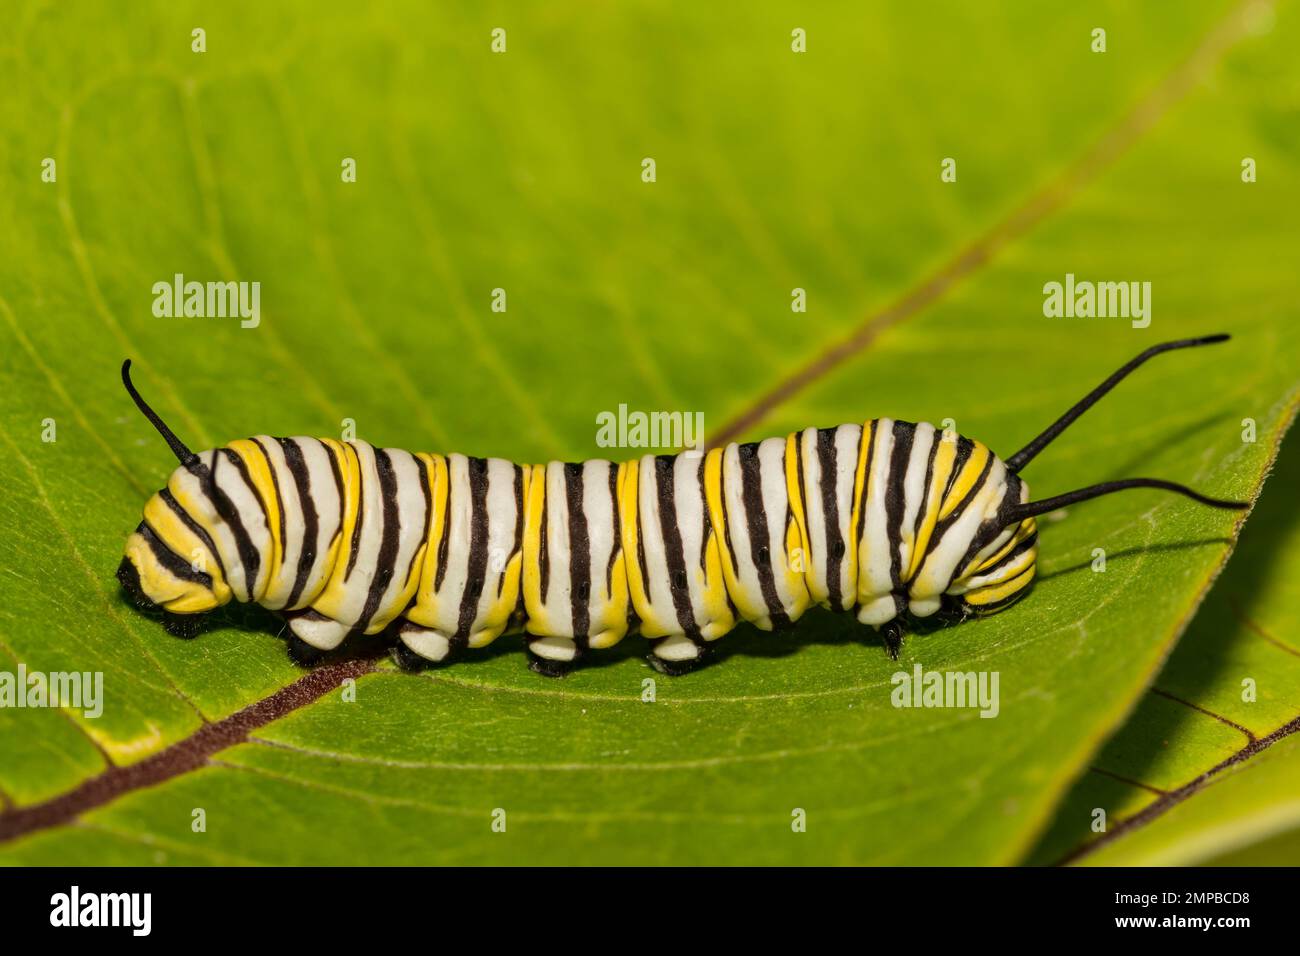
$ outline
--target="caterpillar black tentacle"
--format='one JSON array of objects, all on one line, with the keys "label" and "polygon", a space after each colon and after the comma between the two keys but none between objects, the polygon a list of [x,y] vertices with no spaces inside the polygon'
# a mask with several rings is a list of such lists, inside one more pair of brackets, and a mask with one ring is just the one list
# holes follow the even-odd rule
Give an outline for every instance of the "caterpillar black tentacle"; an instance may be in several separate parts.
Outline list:
[{"label": "caterpillar black tentacle", "polygon": [[135,390],[125,362],[122,378],[131,397],[181,462],[165,488],[147,502],[142,523],[128,539],[117,577],[137,605],[162,608],[169,628],[192,634],[196,616],[232,601],[261,604],[287,620],[291,655],[309,664],[353,634],[394,634],[396,661],[405,669],[452,660],[510,630],[523,630],[532,669],[556,676],[636,630],[651,641],[650,663],[666,674],[684,673],[710,658],[713,643],[744,620],[765,631],[791,626],[813,604],[848,613],[882,631],[887,651],[897,657],[908,621],[956,619],[1003,610],[1025,594],[1034,580],[1037,550],[1036,516],[1064,505],[1138,486],[1173,491],[1212,507],[1241,509],[1246,503],[1209,498],[1173,482],[1143,478],[1109,482],[1034,502],[1018,472],[1087,409],[1148,358],[1166,351],[1224,341],[1225,335],[1155,345],[1123,367],[1005,462],[977,441],[927,425],[884,418],[678,455],[649,455],[622,464],[603,460],[523,466],[501,460],[381,449],[359,440],[255,437],[196,454],[178,439]]}]

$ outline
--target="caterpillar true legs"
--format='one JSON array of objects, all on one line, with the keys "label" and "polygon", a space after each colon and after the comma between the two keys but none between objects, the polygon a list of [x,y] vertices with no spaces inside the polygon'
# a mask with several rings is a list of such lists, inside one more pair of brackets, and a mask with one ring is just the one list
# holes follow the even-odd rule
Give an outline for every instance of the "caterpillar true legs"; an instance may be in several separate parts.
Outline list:
[{"label": "caterpillar true legs", "polygon": [[745,620],[766,631],[791,626],[814,604],[849,613],[885,633],[886,646],[896,655],[906,622],[946,611],[956,617],[1001,610],[1022,596],[1033,582],[1037,549],[1035,515],[1133,486],[1173,490],[1213,507],[1244,508],[1159,479],[1117,480],[1033,503],[1018,473],[1034,456],[1133,369],[1160,352],[1223,341],[1224,335],[1155,345],[1121,368],[1023,449],[1004,461],[980,443],[923,423],[878,419],[675,456],[647,455],[630,462],[594,461],[521,466],[506,461],[375,448],[364,441],[259,436],[198,454],[191,452],[140,397],[123,365],[124,386],[181,462],[164,489],[149,500],[117,575],[137,603],[163,607],[174,631],[228,601],[256,603],[281,614],[289,625],[292,649],[303,660],[336,648],[349,634],[393,634],[400,664],[445,663],[514,629],[523,629],[534,669],[553,675],[635,631],[652,640],[651,663],[666,673],[682,673],[706,660],[712,643]]}]

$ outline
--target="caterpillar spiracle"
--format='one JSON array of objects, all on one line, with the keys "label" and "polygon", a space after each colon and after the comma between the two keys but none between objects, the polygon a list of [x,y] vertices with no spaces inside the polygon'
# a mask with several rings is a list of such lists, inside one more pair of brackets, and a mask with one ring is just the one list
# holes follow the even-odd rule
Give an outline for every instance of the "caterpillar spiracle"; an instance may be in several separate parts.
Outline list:
[{"label": "caterpillar spiracle", "polygon": [[932,426],[882,418],[691,453],[525,466],[498,459],[375,448],[366,441],[258,436],[197,454],[187,448],[137,393],[125,362],[121,374],[128,393],[181,461],[166,485],[145,506],[143,520],[128,538],[117,578],[137,605],[164,609],[167,629],[183,636],[194,634],[196,616],[232,601],[256,603],[284,617],[294,658],[308,664],[352,634],[392,634],[397,662],[408,668],[450,660],[511,630],[523,630],[533,669],[559,675],[591,651],[610,647],[635,630],[651,641],[650,663],[666,674],[684,673],[708,659],[712,643],[746,620],[764,631],[790,626],[813,604],[855,614],[860,622],[882,630],[886,648],[896,658],[906,626],[933,615],[942,624],[1001,610],[1025,594],[1034,580],[1037,549],[1036,515],[1123,489],[1158,487],[1218,508],[1243,509],[1247,503],[1212,499],[1168,480],[1136,478],[1111,481],[1033,502],[1019,471],[1124,377],[1157,353],[1227,340],[1216,335],[1157,344],[1124,365],[1021,450],[1003,461],[980,442]]}]

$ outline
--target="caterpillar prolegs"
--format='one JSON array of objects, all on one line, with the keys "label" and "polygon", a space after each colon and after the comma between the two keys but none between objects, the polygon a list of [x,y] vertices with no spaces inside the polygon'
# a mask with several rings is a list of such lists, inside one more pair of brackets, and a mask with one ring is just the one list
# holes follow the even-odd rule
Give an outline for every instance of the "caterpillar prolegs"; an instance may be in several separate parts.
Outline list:
[{"label": "caterpillar prolegs", "polygon": [[504,460],[376,448],[365,441],[257,436],[195,455],[139,396],[123,366],[125,388],[182,462],[128,540],[118,579],[139,605],[162,607],[171,631],[190,634],[195,616],[231,601],[256,603],[285,617],[296,657],[305,661],[338,646],[350,634],[392,633],[400,663],[446,662],[511,630],[523,630],[534,670],[561,674],[590,651],[611,647],[634,630],[652,641],[649,661],[665,673],[683,673],[707,659],[711,644],[744,621],[766,631],[790,626],[816,603],[883,630],[886,646],[896,657],[906,623],[942,613],[944,619],[1001,611],[1024,594],[1033,582],[1037,550],[1036,515],[1133,486],[1172,490],[1214,507],[1243,508],[1243,503],[1210,499],[1176,483],[1142,478],[1108,482],[1032,503],[1018,471],[1123,377],[1159,352],[1225,340],[1214,336],[1156,345],[1125,365],[1019,452],[1004,461],[979,442],[934,427],[884,418],[678,455],[646,455],[623,464],[602,460],[522,466]]}]

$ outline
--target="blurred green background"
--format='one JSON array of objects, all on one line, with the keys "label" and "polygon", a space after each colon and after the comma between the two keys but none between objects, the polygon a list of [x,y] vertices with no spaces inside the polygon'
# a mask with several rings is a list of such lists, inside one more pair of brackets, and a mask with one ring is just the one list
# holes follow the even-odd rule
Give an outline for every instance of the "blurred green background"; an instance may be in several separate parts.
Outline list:
[{"label": "blurred green background", "polygon": [[[1106,401],[1026,473],[1037,496],[1136,473],[1175,478],[1224,496],[1255,497],[1296,409],[1300,363],[1294,210],[1300,207],[1300,16],[1293,5],[1074,3],[669,4],[17,3],[0,44],[0,335],[3,339],[0,668],[103,670],[106,714],[0,710],[0,814],[55,798],[105,770],[150,756],[298,679],[270,618],[233,615],[192,643],[177,641],[122,600],[112,573],[145,499],[170,473],[168,454],[123,395],[116,369],[132,356],[140,388],[195,449],[258,433],[337,435],[347,418],[374,444],[539,460],[597,456],[595,416],[619,408],[703,412],[710,434],[742,419],[747,438],[877,416],[943,421],[1007,455],[1130,355],[1159,340],[1229,330],[1232,344],[1161,360]],[[1230,718],[1261,739],[1300,714],[1299,629],[1277,569],[1300,555],[1289,525],[1295,486],[1264,491],[1274,532],[1210,591],[1238,529],[1232,517],[1153,495],[1116,496],[1044,525],[1036,592],[1007,614],[910,640],[896,665],[853,620],[814,613],[790,636],[737,630],[720,665],[670,683],[644,704],[639,638],[558,684],[529,673],[511,638],[476,662],[414,678],[381,668],[360,681],[355,703],[329,694],[187,774],[0,846],[7,863],[1056,863],[1090,839],[1091,808],[1120,820],[1197,777],[1243,744],[1199,711],[1146,720],[1163,661],[1191,668],[1178,698],[1221,715],[1244,674],[1257,678],[1263,707]],[[1212,806],[1122,861],[1294,860],[1295,790],[1279,770],[1242,820]],[[925,668],[1000,671],[1001,716],[891,708],[889,675]],[[1071,272],[1081,279],[1152,282],[1153,322],[1044,318],[1042,286]],[[261,282],[261,323],[153,316],[153,283],[185,278]],[[1246,647],[1265,629],[1275,655],[1178,655],[1234,576],[1257,609],[1213,619],[1202,640]],[[1092,793],[1094,764],[1129,781],[1122,793]],[[1208,786],[1177,804],[1181,815],[1210,802]],[[1109,552],[1106,574],[1088,570],[1096,547]],[[508,811],[507,834],[490,831],[494,809]],[[806,290],[807,312],[791,312],[792,289]],[[1153,770],[1153,747],[1178,756]]]}]

